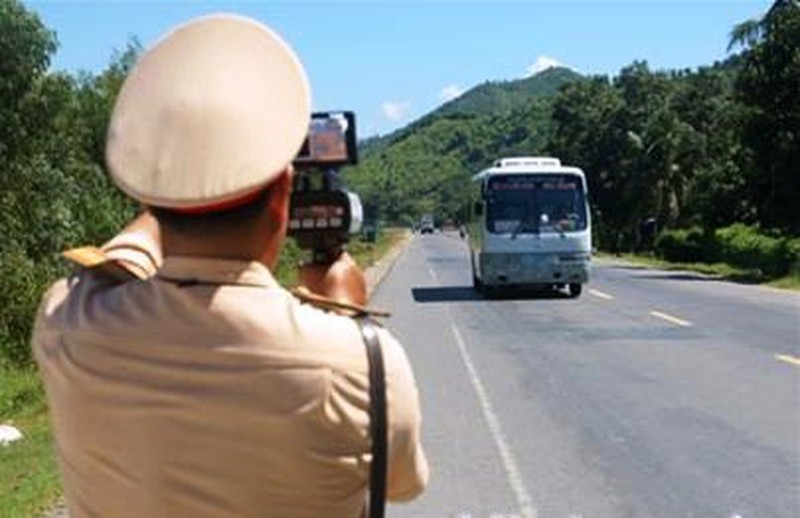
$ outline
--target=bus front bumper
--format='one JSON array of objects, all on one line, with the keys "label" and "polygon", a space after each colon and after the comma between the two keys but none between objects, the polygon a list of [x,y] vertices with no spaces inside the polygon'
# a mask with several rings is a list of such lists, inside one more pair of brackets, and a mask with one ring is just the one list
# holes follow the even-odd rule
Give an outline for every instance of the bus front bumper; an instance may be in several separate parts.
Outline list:
[{"label": "bus front bumper", "polygon": [[583,284],[588,282],[591,257],[589,253],[481,253],[479,257],[481,279],[484,284],[489,286],[555,284]]}]

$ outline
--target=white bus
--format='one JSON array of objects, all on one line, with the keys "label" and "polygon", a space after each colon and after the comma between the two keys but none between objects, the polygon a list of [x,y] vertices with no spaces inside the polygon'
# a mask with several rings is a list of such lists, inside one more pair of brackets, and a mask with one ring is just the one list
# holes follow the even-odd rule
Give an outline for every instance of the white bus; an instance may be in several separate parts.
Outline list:
[{"label": "white bus", "polygon": [[569,288],[569,295],[574,298],[581,294],[583,284],[588,282],[591,257],[591,226],[585,175],[580,168],[562,166],[559,159],[546,157],[515,157],[496,160],[492,166],[474,176],[474,217],[469,229],[473,283],[476,290],[489,294],[499,292],[508,287]]}]

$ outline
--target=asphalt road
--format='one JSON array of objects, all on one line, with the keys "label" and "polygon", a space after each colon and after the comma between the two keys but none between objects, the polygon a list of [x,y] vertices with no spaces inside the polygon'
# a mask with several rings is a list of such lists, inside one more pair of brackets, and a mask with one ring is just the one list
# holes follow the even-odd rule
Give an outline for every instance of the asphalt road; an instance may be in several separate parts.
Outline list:
[{"label": "asphalt road", "polygon": [[543,518],[648,517],[800,517],[800,296],[793,293],[611,263],[595,263],[592,280],[579,300],[542,294],[487,301],[473,293],[466,244],[454,235],[415,236],[376,292],[372,303],[394,312],[387,324],[406,345],[420,388],[424,415],[423,438],[433,475],[427,492],[413,503],[389,506],[389,516],[485,518],[531,517]]}]

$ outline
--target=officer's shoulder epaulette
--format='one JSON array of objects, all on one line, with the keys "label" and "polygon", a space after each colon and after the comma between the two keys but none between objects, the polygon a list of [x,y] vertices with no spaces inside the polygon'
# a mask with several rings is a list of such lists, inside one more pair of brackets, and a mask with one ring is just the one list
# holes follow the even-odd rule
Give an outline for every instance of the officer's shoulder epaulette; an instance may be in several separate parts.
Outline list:
[{"label": "officer's shoulder epaulette", "polygon": [[108,257],[103,250],[94,246],[85,246],[66,250],[62,254],[65,258],[79,266],[97,273],[118,282],[123,282],[131,280],[142,279],[147,278],[140,272],[121,261],[117,261]]},{"label": "officer's shoulder epaulette", "polygon": [[382,310],[378,310],[355,304],[342,302],[316,294],[303,287],[297,287],[290,290],[291,293],[302,302],[307,303],[320,309],[339,312],[354,317],[361,317],[365,316],[376,317],[389,317],[390,313]]}]

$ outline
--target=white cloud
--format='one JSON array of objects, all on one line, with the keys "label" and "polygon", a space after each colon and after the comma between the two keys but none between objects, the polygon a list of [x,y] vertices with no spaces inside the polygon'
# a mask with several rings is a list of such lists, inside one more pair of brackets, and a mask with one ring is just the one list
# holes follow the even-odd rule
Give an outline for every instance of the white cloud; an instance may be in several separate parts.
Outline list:
[{"label": "white cloud", "polygon": [[466,90],[457,85],[450,85],[445,87],[440,91],[439,95],[439,99],[443,102],[447,102],[456,98],[462,95]]},{"label": "white cloud", "polygon": [[532,65],[528,66],[526,72],[525,77],[529,77],[533,75],[537,74],[547,69],[555,67],[567,67],[565,65],[554,58],[542,55],[537,58],[537,60]]},{"label": "white cloud", "polygon": [[407,101],[384,101],[381,106],[381,111],[386,118],[392,121],[399,121],[407,117],[411,106],[411,103]]}]

